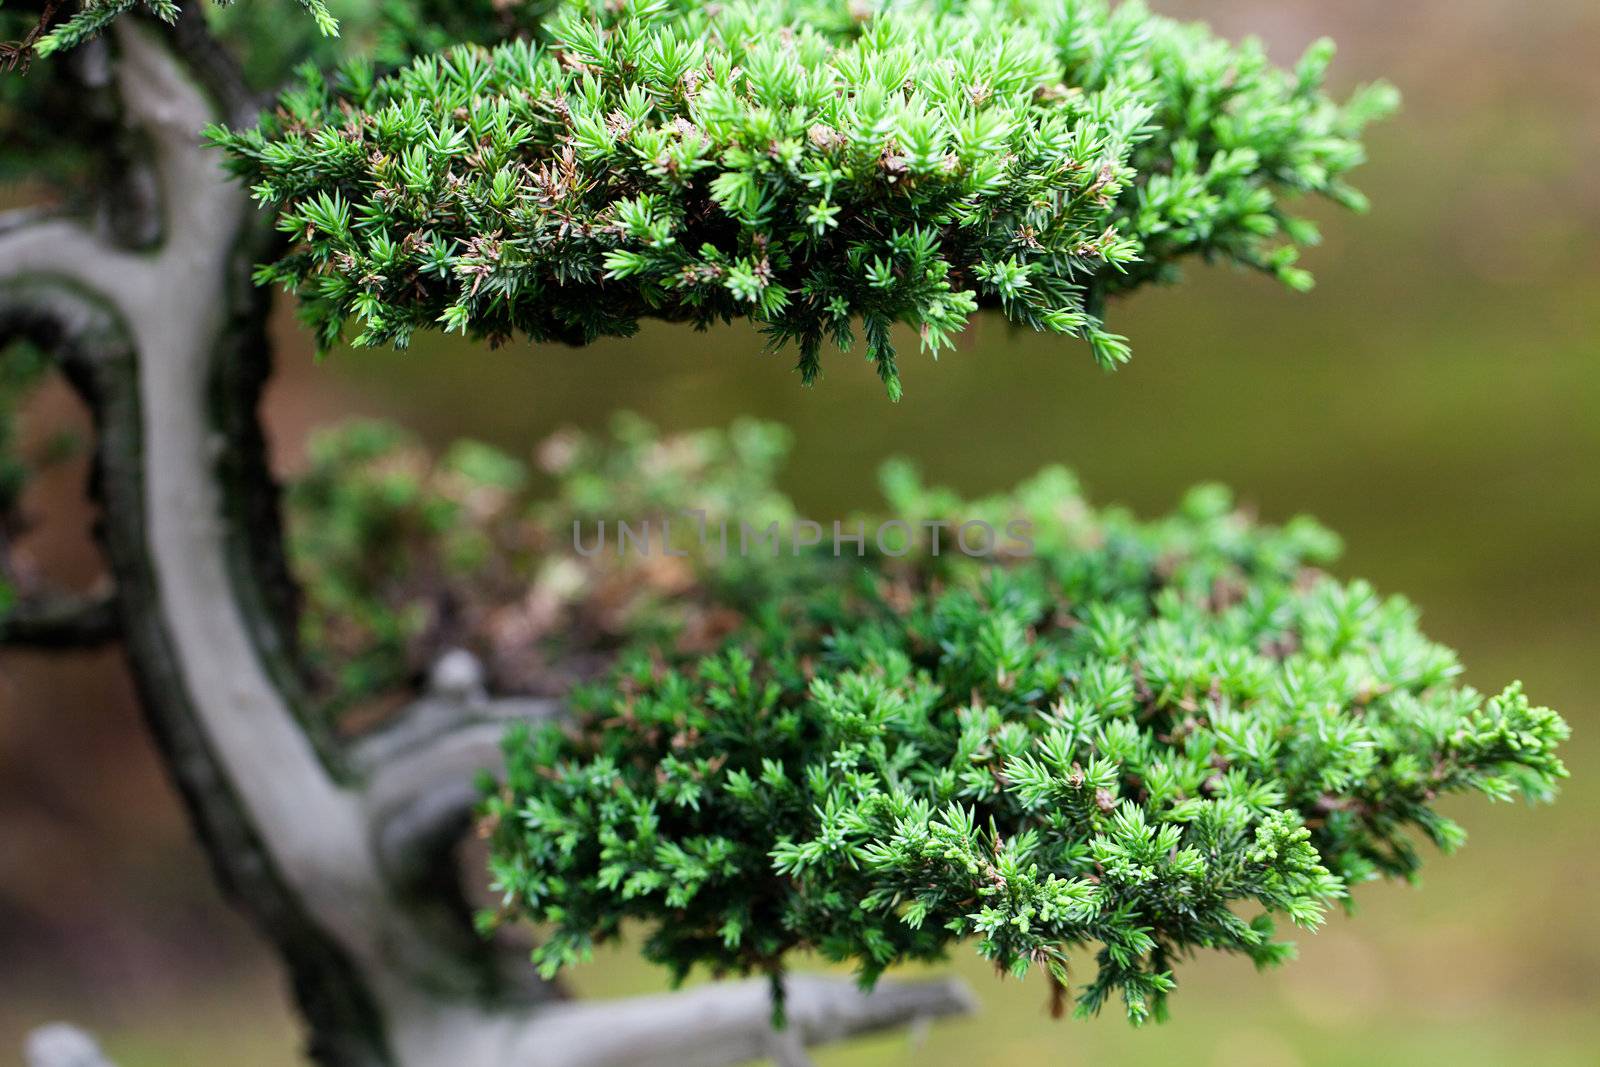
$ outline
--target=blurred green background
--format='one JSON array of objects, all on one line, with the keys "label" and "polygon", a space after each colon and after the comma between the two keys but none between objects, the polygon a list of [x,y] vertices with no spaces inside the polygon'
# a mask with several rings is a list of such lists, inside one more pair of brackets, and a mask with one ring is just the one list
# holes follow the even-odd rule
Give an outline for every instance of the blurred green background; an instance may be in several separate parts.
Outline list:
[{"label": "blurred green background", "polygon": [[[1107,376],[1080,345],[1015,333],[987,318],[939,362],[905,357],[906,401],[890,407],[868,363],[835,353],[818,388],[801,389],[786,356],[763,356],[751,331],[661,328],[586,350],[513,346],[495,352],[434,339],[407,353],[340,353],[319,365],[286,312],[268,414],[283,471],[292,471],[309,428],[352,412],[395,415],[438,442],[469,434],[521,452],[560,426],[602,427],[614,409],[635,409],[670,431],[722,424],[747,413],[791,426],[797,446],[784,483],[804,512],[822,519],[876,502],[875,467],[893,453],[914,457],[931,478],[972,493],[1004,487],[1049,461],[1074,466],[1096,499],[1157,513],[1195,481],[1221,480],[1272,521],[1310,511],[1347,538],[1341,571],[1419,602],[1430,635],[1460,650],[1471,682],[1488,690],[1516,677],[1573,723],[1572,782],[1554,809],[1456,805],[1473,835],[1467,850],[1429,865],[1422,889],[1373,885],[1358,891],[1359,914],[1303,941],[1300,961],[1264,976],[1242,961],[1201,958],[1182,970],[1172,1023],[1135,1032],[1114,1015],[1089,1023],[1050,1021],[1041,984],[1002,982],[961,952],[952,962],[984,1001],[977,1017],[820,1053],[821,1064],[1114,1063],[1297,1067],[1343,1064],[1592,1064],[1600,1060],[1600,929],[1590,917],[1600,870],[1591,817],[1600,795],[1600,704],[1588,677],[1600,663],[1600,72],[1600,5],[1591,0],[1343,0],[1155,0],[1163,12],[1207,19],[1228,35],[1260,34],[1283,63],[1322,33],[1340,40],[1339,83],[1389,77],[1406,93],[1405,112],[1370,136],[1373,163],[1357,177],[1376,207],[1364,220],[1324,212],[1328,242],[1306,257],[1321,283],[1308,297],[1232,272],[1194,270],[1187,285],[1114,307],[1113,326],[1133,336],[1134,362]],[[299,1037],[274,960],[219,899],[140,727],[116,653],[68,659],[7,655],[0,670],[0,1063],[30,1026],[62,1016],[98,1030],[123,1067],[292,1067]],[[31,546],[42,563],[88,578],[79,468],[52,472],[36,489],[51,517]],[[661,978],[619,950],[577,974],[581,991],[599,996],[660,988]],[[59,389],[35,405],[40,427],[71,416]]]}]

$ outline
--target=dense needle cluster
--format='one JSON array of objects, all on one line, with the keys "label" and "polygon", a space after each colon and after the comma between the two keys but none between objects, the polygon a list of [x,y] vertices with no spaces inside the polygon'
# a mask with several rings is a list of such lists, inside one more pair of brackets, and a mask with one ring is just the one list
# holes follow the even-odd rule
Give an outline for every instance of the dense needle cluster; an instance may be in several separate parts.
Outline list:
[{"label": "dense needle cluster", "polygon": [[575,342],[632,333],[643,316],[706,324],[748,317],[777,345],[796,344],[803,378],[815,378],[824,342],[848,346],[857,327],[892,397],[901,393],[890,327],[907,323],[937,353],[980,306],[998,306],[1014,323],[1084,338],[1107,365],[1127,359],[1127,345],[1102,322],[1105,297],[1172,274],[1175,262],[1193,254],[1271,271],[1296,288],[1310,280],[1295,264],[1297,246],[1316,241],[1314,226],[1288,213],[1287,200],[1309,192],[1361,206],[1342,176],[1361,161],[1360,129],[1392,105],[1393,91],[1379,85],[1338,106],[1320,90],[1332,47],[1319,42],[1292,72],[1272,67],[1258,43],[1230,46],[1204,29],[1103,0],[902,3],[867,7],[838,0],[746,0],[717,4],[640,2],[562,5],[539,37],[427,56],[387,77],[356,61],[332,75],[313,70],[257,128],[213,133],[293,244],[258,277],[290,287],[326,345],[354,318],[357,344],[405,344],[417,330],[440,327],[498,341],[518,335]]},{"label": "dense needle cluster", "polygon": [[1134,1022],[1162,1013],[1178,958],[1202,948],[1244,953],[1261,965],[1280,962],[1293,950],[1273,937],[1275,917],[1309,928],[1357,882],[1417,871],[1413,832],[1449,851],[1465,836],[1433,804],[1453,792],[1546,799],[1566,772],[1554,751],[1568,729],[1553,711],[1532,706],[1516,684],[1489,698],[1459,684],[1455,655],[1419,634],[1413,607],[1312,569],[1337,553],[1337,540],[1307,519],[1278,528],[1251,525],[1216,487],[1194,491],[1174,516],[1152,524],[1088,507],[1065,471],[1049,470],[1008,497],[974,504],[923,490],[903,467],[888,470],[895,516],[1032,521],[1037,554],[1002,565],[951,556],[819,562],[812,582],[761,604],[715,656],[685,656],[658,642],[637,648],[606,682],[579,690],[571,724],[514,731],[507,740],[508,780],[485,800],[503,912],[544,925],[535,959],[547,975],[583,959],[631,922],[643,925],[643,952],[681,978],[693,969],[781,974],[787,954],[800,949],[854,964],[865,984],[900,962],[938,958],[961,940],[1013,976],[1043,968],[1059,1005],[1072,950],[1093,947],[1098,971],[1076,994],[1084,1012],[1119,994]]}]

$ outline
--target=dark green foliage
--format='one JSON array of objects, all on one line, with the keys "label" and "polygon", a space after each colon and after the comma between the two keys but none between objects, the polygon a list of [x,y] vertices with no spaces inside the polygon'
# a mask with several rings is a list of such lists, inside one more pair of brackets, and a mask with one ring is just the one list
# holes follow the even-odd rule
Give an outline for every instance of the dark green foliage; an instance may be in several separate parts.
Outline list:
[{"label": "dark green foliage", "polygon": [[972,504],[924,489],[899,465],[887,477],[898,517],[1032,521],[1037,555],[998,566],[949,554],[856,562],[853,580],[828,572],[760,605],[717,655],[693,658],[651,644],[628,656],[609,680],[577,691],[574,721],[560,728],[515,729],[505,742],[510,776],[485,802],[504,913],[545,925],[535,959],[547,975],[582,959],[631,920],[643,925],[645,954],[681,977],[691,970],[781,972],[787,953],[804,948],[855,965],[866,984],[901,961],[937,958],[964,939],[1005,973],[1044,969],[1062,996],[1069,951],[1094,946],[1099,969],[1076,998],[1085,1012],[1120,994],[1133,1021],[1162,1014],[1178,957],[1202,948],[1243,953],[1262,965],[1284,961],[1293,948],[1273,938],[1276,917],[1309,928],[1357,882],[1417,872],[1413,833],[1452,850],[1464,832],[1432,806],[1450,792],[1547,799],[1566,772],[1554,751],[1568,729],[1555,712],[1531,706],[1517,685],[1489,699],[1459,684],[1456,657],[1419,634],[1413,607],[1313,570],[1337,554],[1338,540],[1306,519],[1278,528],[1251,525],[1216,487],[1194,491],[1171,519],[1141,524],[1119,510],[1091,511],[1064,470],[1048,471],[1009,497]]},{"label": "dark green foliage", "polygon": [[717,6],[657,0],[620,6],[569,4],[560,9],[543,45],[526,40],[426,57],[389,78],[354,63],[332,77],[313,71],[257,129],[213,134],[296,243],[258,277],[290,287],[326,346],[353,316],[362,327],[354,343],[404,345],[417,330],[442,327],[497,341],[517,335],[577,342],[632,333],[643,316],[705,324],[749,317],[777,344],[797,344],[804,379],[814,379],[825,340],[848,346],[856,323],[892,396],[901,392],[890,327],[905,322],[936,353],[980,306],[998,306],[1015,323],[1085,338],[1106,365],[1126,359],[1127,345],[1102,324],[1105,297],[1173,275],[1176,262],[1193,254],[1271,271],[1296,288],[1309,283],[1294,257],[1317,233],[1286,206],[1293,196],[1312,192],[1360,207],[1342,175],[1361,161],[1360,129],[1392,105],[1393,91],[1377,86],[1340,107],[1320,91],[1331,47],[1317,44],[1293,73],[1272,68],[1258,44],[1231,47],[1205,30],[1100,0],[904,3],[865,13],[841,0],[744,0]]}]

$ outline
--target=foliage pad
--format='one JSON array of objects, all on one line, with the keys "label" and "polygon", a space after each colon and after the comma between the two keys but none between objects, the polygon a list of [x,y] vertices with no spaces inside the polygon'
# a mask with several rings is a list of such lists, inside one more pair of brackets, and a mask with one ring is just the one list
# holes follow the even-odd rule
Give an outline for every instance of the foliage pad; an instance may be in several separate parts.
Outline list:
[{"label": "foliage pad", "polygon": [[1292,73],[1273,68],[1256,42],[1233,48],[1200,28],[1098,0],[891,4],[873,13],[839,0],[747,0],[721,5],[656,2],[560,7],[542,43],[526,40],[429,56],[387,78],[357,63],[331,78],[313,71],[256,130],[214,131],[235,169],[275,211],[294,248],[259,274],[296,292],[325,345],[354,317],[362,327],[355,343],[405,345],[416,330],[440,326],[481,338],[582,341],[633,333],[641,316],[704,324],[750,318],[778,345],[795,343],[804,379],[816,377],[824,341],[849,346],[855,322],[892,397],[901,393],[890,327],[905,322],[937,353],[980,306],[999,306],[1014,323],[1085,338],[1104,364],[1127,359],[1127,344],[1101,321],[1105,297],[1172,274],[1176,261],[1195,253],[1273,272],[1296,288],[1310,283],[1293,261],[1317,232],[1284,206],[1290,196],[1315,192],[1360,207],[1342,176],[1361,161],[1360,129],[1392,105],[1393,91],[1377,86],[1339,107],[1320,92],[1332,46],[1319,42]]},{"label": "foliage pad", "polygon": [[1292,952],[1273,937],[1275,915],[1309,928],[1354,884],[1381,876],[1412,877],[1420,864],[1410,831],[1452,850],[1465,835],[1432,804],[1452,792],[1546,799],[1566,772],[1554,751],[1568,729],[1553,711],[1531,706],[1516,684],[1490,699],[1460,685],[1455,655],[1421,636],[1411,606],[1311,569],[1337,553],[1337,540],[1307,519],[1279,528],[1252,526],[1216,487],[1194,491],[1173,518],[1149,524],[1087,507],[1066,471],[1048,471],[1009,497],[972,504],[923,489],[903,466],[886,472],[894,516],[910,520],[1032,521],[1037,552],[1029,559],[985,562],[950,556],[817,562],[813,582],[762,604],[717,655],[688,657],[654,644],[637,649],[606,683],[579,690],[568,726],[514,730],[506,741],[509,779],[485,800],[503,912],[547,926],[534,958],[547,975],[582,959],[631,919],[644,924],[646,955],[674,972],[781,972],[786,954],[801,948],[856,965],[866,984],[901,961],[939,958],[954,941],[969,940],[1005,973],[1045,968],[1060,1004],[1070,949],[1098,945],[1098,974],[1078,992],[1079,1010],[1094,1011],[1116,993],[1135,1022],[1163,1012],[1176,957],[1209,947],[1276,964]]}]

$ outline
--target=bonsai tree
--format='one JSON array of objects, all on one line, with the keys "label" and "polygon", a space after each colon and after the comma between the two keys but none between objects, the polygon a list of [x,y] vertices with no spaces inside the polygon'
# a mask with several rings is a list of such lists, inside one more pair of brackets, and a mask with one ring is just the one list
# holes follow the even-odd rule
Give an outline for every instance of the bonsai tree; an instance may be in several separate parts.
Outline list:
[{"label": "bonsai tree", "polygon": [[[1513,686],[1490,698],[1459,685],[1455,657],[1419,634],[1412,608],[1324,574],[1339,543],[1310,520],[1259,527],[1210,486],[1157,523],[1091,508],[1059,467],[1000,497],[964,502],[898,463],[884,468],[886,514],[782,544],[771,534],[803,523],[772,484],[783,431],[751,424],[666,442],[625,419],[611,441],[564,436],[540,453],[557,492],[536,500],[521,461],[469,442],[436,457],[392,425],[358,424],[320,438],[282,518],[256,411],[272,359],[264,324],[275,287],[290,293],[321,344],[405,345],[418,330],[450,330],[495,343],[629,335],[643,317],[705,325],[748,318],[811,384],[857,332],[892,401],[903,394],[897,323],[935,354],[982,308],[1116,366],[1131,350],[1111,326],[1115,296],[1176,277],[1186,258],[1235,263],[1307,289],[1296,255],[1318,235],[1293,205],[1308,194],[1356,208],[1361,129],[1395,103],[1381,84],[1336,103],[1321,88],[1333,49],[1318,43],[1293,70],[1131,2],[753,0],[439,4],[418,0],[215,7],[161,0],[44,1],[0,10],[15,72],[0,84],[9,167],[51,188],[55,206],[0,223],[0,329],[7,405],[55,364],[95,416],[95,478],[114,595],[82,602],[7,571],[0,639],[59,648],[122,639],[155,734],[221,879],[285,959],[318,1062],[333,1065],[804,1061],[804,1046],[969,1006],[956,983],[879,981],[898,962],[941,958],[964,941],[1006,973],[1043,972],[1052,1004],[1093,1012],[1116,997],[1134,1022],[1164,1013],[1179,957],[1206,948],[1283,961],[1278,919],[1309,928],[1362,881],[1417,871],[1413,832],[1453,849],[1463,832],[1433,807],[1444,793],[1551,796],[1566,725]],[[631,920],[643,924],[643,952],[672,971],[754,978],[600,1005],[567,1001],[558,978]],[[694,547],[757,534],[767,550],[637,559],[583,548],[585,524],[667,521],[695,515]],[[790,974],[801,949],[855,966],[857,983]],[[7,452],[0,506],[14,529],[29,458]],[[490,868],[461,874],[459,840],[474,822],[490,842]],[[530,964],[492,932],[540,925]],[[376,718],[348,713],[410,686],[402,710]],[[82,1050],[55,1031],[38,1041],[39,1060]],[[1071,952],[1089,949],[1097,967],[1081,981],[1068,972]],[[474,917],[472,885],[490,885],[495,901]],[[1009,535],[968,549],[970,525]]]}]

